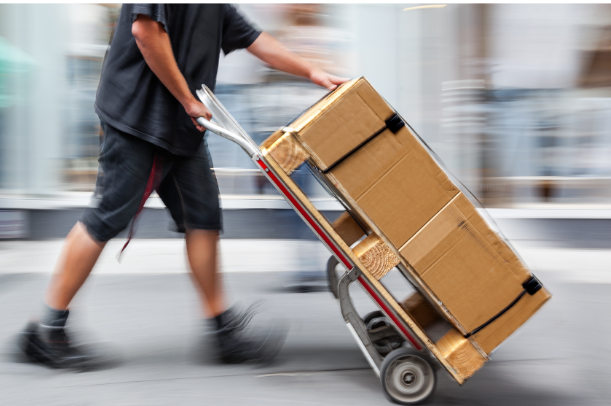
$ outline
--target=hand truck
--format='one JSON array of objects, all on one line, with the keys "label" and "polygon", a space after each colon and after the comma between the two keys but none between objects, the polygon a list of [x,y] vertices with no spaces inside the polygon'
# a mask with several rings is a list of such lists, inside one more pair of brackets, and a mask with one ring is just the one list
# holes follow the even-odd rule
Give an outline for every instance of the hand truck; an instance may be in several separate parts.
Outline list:
[{"label": "hand truck", "polygon": [[[238,144],[250,157],[255,164],[305,222],[332,253],[329,268],[334,270],[336,263],[342,264],[347,270],[339,280],[334,272],[330,272],[331,287],[339,302],[342,315],[348,328],[373,370],[380,379],[383,389],[390,400],[400,404],[415,404],[426,400],[435,390],[437,378],[436,371],[442,368],[461,385],[471,374],[460,373],[408,315],[400,309],[396,302],[381,284],[367,272],[357,256],[335,232],[330,224],[314,207],[309,200],[275,160],[257,145],[228,112],[205,85],[197,93],[202,103],[210,110],[215,123],[199,117],[196,121],[210,131]],[[380,309],[361,318],[354,307],[349,292],[349,286],[357,281]],[[381,351],[375,342],[380,338],[396,336],[403,344],[387,353]],[[372,332],[371,325],[381,320],[387,321],[385,328],[375,328]],[[487,361],[487,356],[482,356],[483,362]]]}]

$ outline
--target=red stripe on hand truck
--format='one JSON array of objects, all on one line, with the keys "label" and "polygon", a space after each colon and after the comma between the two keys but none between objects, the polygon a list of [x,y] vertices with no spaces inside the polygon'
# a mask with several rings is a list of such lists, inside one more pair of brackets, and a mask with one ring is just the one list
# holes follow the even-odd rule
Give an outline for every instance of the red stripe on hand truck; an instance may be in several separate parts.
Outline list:
[{"label": "red stripe on hand truck", "polygon": [[[350,272],[355,266],[349,261],[335,244],[326,234],[314,220],[309,213],[292,194],[285,186],[267,166],[261,159],[257,159],[256,162],[269,178],[278,188],[299,212],[319,236],[329,247],[333,251],[337,257]],[[358,280],[376,302],[383,310],[386,314],[403,333],[413,347],[417,350],[421,350],[422,346],[414,338],[404,326],[402,322],[398,319],[385,303],[362,276],[358,276]]]},{"label": "red stripe on hand truck", "polygon": [[292,194],[276,176],[273,172],[269,170],[266,164],[259,158],[256,162],[265,172],[269,178],[280,190],[299,212],[319,236],[329,247],[333,251],[337,257],[350,272],[355,266],[349,261],[330,238],[326,234],[314,220],[309,213]]},{"label": "red stripe on hand truck", "polygon": [[384,312],[394,323],[403,333],[408,340],[411,344],[416,350],[421,350],[422,346],[414,338],[404,326],[402,322],[396,317],[394,313],[379,296],[366,280],[366,279],[359,275],[358,280],[365,289],[369,294],[378,304],[382,308]]}]

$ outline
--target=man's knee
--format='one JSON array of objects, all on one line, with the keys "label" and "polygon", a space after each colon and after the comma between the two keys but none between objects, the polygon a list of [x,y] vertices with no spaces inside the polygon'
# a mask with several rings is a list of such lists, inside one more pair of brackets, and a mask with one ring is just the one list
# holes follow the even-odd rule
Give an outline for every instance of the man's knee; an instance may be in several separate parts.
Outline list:
[{"label": "man's knee", "polygon": [[185,230],[186,238],[196,238],[215,239],[219,239],[220,230],[200,229],[187,229]]},{"label": "man's knee", "polygon": [[95,240],[102,244],[103,244],[115,237],[128,226],[129,222],[133,216],[125,215],[121,216],[113,215],[109,216],[102,211],[95,208],[87,208],[84,214],[80,221],[84,226],[90,236]]}]

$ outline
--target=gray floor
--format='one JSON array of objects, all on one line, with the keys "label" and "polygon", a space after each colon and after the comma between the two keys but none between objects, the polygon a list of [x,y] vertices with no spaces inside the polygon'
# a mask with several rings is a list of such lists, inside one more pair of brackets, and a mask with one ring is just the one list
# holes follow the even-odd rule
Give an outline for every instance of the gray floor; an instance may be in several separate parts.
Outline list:
[{"label": "gray floor", "polygon": [[[12,357],[11,340],[27,319],[39,311],[41,295],[48,280],[48,273],[13,273],[6,269],[0,275],[0,342],[2,353],[0,360],[0,405],[192,405],[211,404],[288,405],[359,405],[388,404],[376,378],[341,320],[338,305],[329,292],[298,294],[283,290],[287,275],[277,272],[226,273],[226,290],[231,299],[246,303],[265,298],[265,317],[280,317],[290,321],[290,331],[285,345],[274,365],[263,367],[218,365],[205,350],[204,328],[198,313],[198,302],[186,274],[99,274],[92,277],[76,298],[70,322],[81,340],[101,342],[103,350],[116,355],[115,362],[103,370],[81,373],[51,370],[34,365],[15,362]],[[609,365],[611,358],[607,343],[611,333],[608,311],[611,301],[611,285],[598,283],[573,283],[549,270],[538,274],[555,297],[526,325],[502,345],[490,362],[461,388],[442,373],[430,405],[607,405],[611,396]],[[360,310],[367,310],[371,305],[357,288],[354,295]]]}]

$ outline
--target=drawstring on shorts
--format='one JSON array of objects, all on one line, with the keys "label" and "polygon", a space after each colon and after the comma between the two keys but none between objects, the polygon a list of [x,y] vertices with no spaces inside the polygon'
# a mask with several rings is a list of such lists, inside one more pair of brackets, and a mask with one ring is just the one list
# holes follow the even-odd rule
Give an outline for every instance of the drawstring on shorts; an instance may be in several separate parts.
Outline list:
[{"label": "drawstring on shorts", "polygon": [[132,238],[135,230],[135,223],[138,216],[142,210],[145,203],[155,189],[157,189],[161,181],[162,173],[163,159],[156,154],[155,154],[152,168],[149,177],[146,188],[139,206],[136,213],[133,218],[128,234],[127,240],[123,247],[117,255],[117,259],[120,263],[121,256],[125,249],[128,245]]}]

